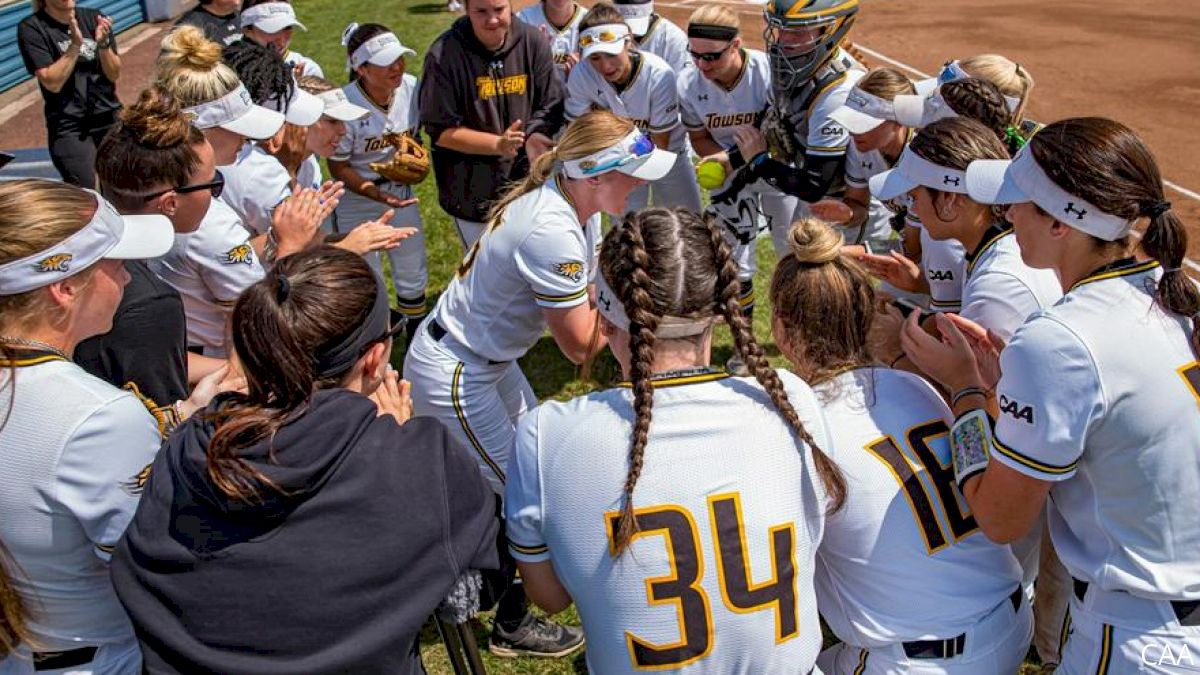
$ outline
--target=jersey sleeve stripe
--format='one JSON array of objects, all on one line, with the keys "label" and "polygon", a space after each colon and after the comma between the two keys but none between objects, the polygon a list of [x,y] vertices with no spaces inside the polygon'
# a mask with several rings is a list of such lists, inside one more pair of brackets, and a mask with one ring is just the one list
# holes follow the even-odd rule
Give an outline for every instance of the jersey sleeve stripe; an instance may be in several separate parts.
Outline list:
[{"label": "jersey sleeve stripe", "polygon": [[572,301],[584,296],[588,293],[586,287],[585,288],[567,295],[556,296],[546,295],[534,292],[536,299],[546,302],[558,303]]},{"label": "jersey sleeve stripe", "polygon": [[992,443],[998,452],[1008,458],[1028,468],[1048,474],[1059,475],[1074,472],[1078,465],[1078,460],[1066,465],[1054,465],[1041,462],[1020,453],[1002,443],[994,434]]},{"label": "jersey sleeve stripe", "polygon": [[519,544],[513,540],[509,539],[508,543],[511,550],[517,553],[527,555],[536,555],[548,553],[548,548],[545,544],[533,546],[526,546]]},{"label": "jersey sleeve stripe", "polygon": [[961,305],[961,300],[937,300],[930,297],[929,303],[930,307],[935,307],[945,309],[958,309]]},{"label": "jersey sleeve stripe", "polygon": [[468,423],[460,398],[462,375],[465,364],[459,361],[455,369],[452,380],[452,404],[461,426],[475,450],[479,455],[492,470],[502,483],[506,482],[506,477],[503,471],[484,449]]}]

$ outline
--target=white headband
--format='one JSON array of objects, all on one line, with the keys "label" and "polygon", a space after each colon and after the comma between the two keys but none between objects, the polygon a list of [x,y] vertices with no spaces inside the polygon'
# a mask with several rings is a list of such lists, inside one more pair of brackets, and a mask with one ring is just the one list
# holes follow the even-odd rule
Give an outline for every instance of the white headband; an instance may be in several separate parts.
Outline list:
[{"label": "white headband", "polygon": [[[132,258],[151,257],[165,253],[173,241],[174,234],[169,221],[164,216],[121,216],[109,203],[93,190],[86,190],[97,201],[97,207],[91,219],[83,228],[47,249],[26,257],[0,265],[0,295],[15,295],[31,291],[60,281],[85,270],[104,258]],[[143,221],[155,228],[162,229],[164,223],[168,234],[148,230],[128,233],[136,234],[141,241],[131,241],[126,232],[127,223],[132,221],[139,224]]]},{"label": "white headband", "polygon": [[1032,202],[1056,220],[1106,241],[1114,241],[1127,235],[1135,222],[1109,214],[1083,199],[1066,192],[1051,179],[1038,164],[1028,146],[1021,149],[1013,160],[981,160],[972,162],[967,171],[967,183],[972,199],[981,203],[994,204],[1006,204]]},{"label": "white headband", "polygon": [[966,172],[941,166],[927,160],[914,153],[910,147],[905,147],[897,164],[893,169],[881,173],[870,178],[869,183],[870,191],[874,196],[883,201],[894,199],[918,186],[936,189],[941,191],[962,194],[968,194]]},{"label": "white headband", "polygon": [[396,35],[392,31],[373,36],[353,51],[349,59],[351,69],[357,68],[369,62],[378,66],[388,66],[404,55],[415,55],[415,51],[404,46]]},{"label": "white headband", "polygon": [[[628,333],[630,325],[630,321],[621,302],[605,280],[603,273],[599,273],[595,275],[596,298],[597,306],[601,315],[615,326]],[[713,317],[698,318],[662,316],[654,333],[657,337],[665,339],[680,338],[702,334],[712,326]]]}]

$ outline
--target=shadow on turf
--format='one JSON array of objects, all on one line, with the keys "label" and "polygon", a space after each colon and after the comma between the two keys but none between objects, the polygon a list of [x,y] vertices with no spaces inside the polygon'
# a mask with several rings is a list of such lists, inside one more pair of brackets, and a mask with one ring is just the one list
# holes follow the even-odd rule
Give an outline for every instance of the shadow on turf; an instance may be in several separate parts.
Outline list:
[{"label": "shadow on turf", "polygon": [[[431,618],[423,627],[419,637],[420,646],[436,649],[439,657],[444,656],[447,651]],[[485,660],[489,661],[497,658],[488,653],[487,649],[490,633],[490,627],[480,617],[471,621],[471,627]],[[569,660],[573,672],[578,675],[585,675],[589,673],[586,662],[586,649],[563,659]],[[482,614],[490,620],[491,612]]]},{"label": "shadow on turf", "polygon": [[444,13],[448,12],[446,3],[423,3],[412,6],[407,9],[408,13],[413,14],[431,14]]}]

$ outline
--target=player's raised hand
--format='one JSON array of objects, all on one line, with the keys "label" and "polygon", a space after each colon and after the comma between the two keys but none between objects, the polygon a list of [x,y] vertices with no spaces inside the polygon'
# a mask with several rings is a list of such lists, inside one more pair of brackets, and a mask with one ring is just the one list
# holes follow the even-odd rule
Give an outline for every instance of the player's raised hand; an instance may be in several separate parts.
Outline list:
[{"label": "player's raised hand", "polygon": [[895,251],[891,251],[884,255],[865,253],[847,253],[863,264],[872,275],[900,289],[914,293],[927,291],[919,266],[901,253]]},{"label": "player's raised hand", "polygon": [[979,386],[983,382],[974,353],[967,339],[954,323],[942,313],[934,318],[941,339],[932,335],[921,326],[919,312],[914,312],[906,319],[901,332],[901,345],[908,358],[924,373],[952,392],[960,390],[968,386]]},{"label": "player's raised hand", "polygon": [[985,388],[992,389],[998,383],[1001,374],[1000,363],[1000,355],[1006,345],[1006,341],[994,331],[986,328],[975,322],[953,313],[943,315],[952,322],[962,333],[973,350]]},{"label": "player's raised hand", "polygon": [[738,128],[734,133],[734,138],[742,157],[748,162],[755,157],[768,149],[766,139],[762,132],[753,126],[746,125]]},{"label": "player's raised hand", "polygon": [[408,381],[400,379],[398,372],[389,364],[386,369],[383,380],[377,389],[369,397],[378,407],[378,416],[389,415],[393,416],[399,424],[403,425],[413,415],[413,406],[411,396],[411,385]]}]

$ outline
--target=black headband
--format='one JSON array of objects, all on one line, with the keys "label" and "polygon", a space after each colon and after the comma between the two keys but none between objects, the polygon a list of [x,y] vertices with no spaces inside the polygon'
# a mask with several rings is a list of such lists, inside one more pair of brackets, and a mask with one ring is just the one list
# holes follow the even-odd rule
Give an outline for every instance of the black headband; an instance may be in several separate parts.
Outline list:
[{"label": "black headband", "polygon": [[379,274],[375,273],[376,294],[373,306],[365,319],[339,343],[317,353],[315,359],[316,374],[319,379],[342,374],[349,370],[360,357],[364,348],[386,334],[389,329],[390,311],[386,286]]},{"label": "black headband", "polygon": [[737,37],[739,32],[737,28],[726,26],[722,26],[707,24],[698,24],[692,23],[688,25],[687,36],[691,38],[708,39],[724,41],[729,41]]}]

